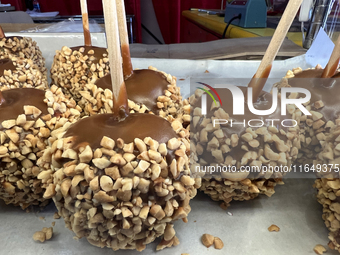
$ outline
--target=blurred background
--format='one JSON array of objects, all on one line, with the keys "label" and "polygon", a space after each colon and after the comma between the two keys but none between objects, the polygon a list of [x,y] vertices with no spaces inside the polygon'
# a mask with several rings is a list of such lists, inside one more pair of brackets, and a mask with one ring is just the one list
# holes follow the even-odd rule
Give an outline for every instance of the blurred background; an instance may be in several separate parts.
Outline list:
[{"label": "blurred background", "polygon": [[[130,39],[130,43],[142,43],[148,45],[155,45],[211,42],[223,39],[239,39],[239,41],[224,41],[220,43],[227,51],[232,45],[255,44],[253,52],[262,52],[268,44],[268,37],[272,36],[283,12],[289,0],[156,0],[125,0],[128,27]],[[6,32],[78,32],[81,26],[80,0],[1,0],[0,11],[0,24]],[[301,54],[303,49],[309,49],[321,27],[334,42],[338,35],[339,27],[339,2],[334,0],[305,0],[287,36],[287,48],[291,49],[288,55],[293,56]],[[91,24],[96,26],[92,32],[104,32],[104,20],[101,0],[88,0],[88,6]],[[78,29],[69,22],[79,22],[79,29]],[[239,49],[233,49],[237,51],[242,51],[241,45]],[[222,46],[212,46],[217,48]]]}]

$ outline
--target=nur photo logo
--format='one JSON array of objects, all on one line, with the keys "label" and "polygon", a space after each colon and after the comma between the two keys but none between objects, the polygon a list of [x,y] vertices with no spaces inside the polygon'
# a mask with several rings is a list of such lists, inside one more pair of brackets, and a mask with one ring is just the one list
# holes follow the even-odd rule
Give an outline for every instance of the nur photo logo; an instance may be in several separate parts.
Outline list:
[{"label": "nur photo logo", "polygon": [[[287,105],[293,105],[302,112],[302,114],[309,116],[311,114],[304,105],[306,103],[310,101],[311,97],[311,92],[304,88],[285,87],[280,89],[280,101],[279,98],[279,93],[278,88],[274,87],[271,92],[271,105],[269,109],[257,109],[256,106],[257,102],[253,102],[253,87],[244,88],[245,92],[239,87],[231,84],[223,84],[215,85],[215,88],[203,82],[196,82],[205,86],[196,88],[205,92],[201,96],[201,115],[208,115],[208,104],[207,95],[210,96],[216,106],[223,108],[223,100],[227,100],[220,95],[223,90],[227,90],[232,96],[232,109],[224,109],[230,116],[245,116],[245,112],[246,106],[253,117],[259,117],[257,118],[245,119],[242,121],[235,122],[232,118],[228,119],[214,119],[213,125],[221,125],[229,123],[231,127],[237,125],[250,126],[248,127],[276,126],[278,121],[280,121],[281,125],[285,127],[294,127],[298,124],[296,120],[292,119],[277,119],[265,118],[276,112],[280,105],[280,113],[282,117],[287,115]],[[291,98],[288,96],[292,93],[296,93],[301,96],[298,98]]]}]

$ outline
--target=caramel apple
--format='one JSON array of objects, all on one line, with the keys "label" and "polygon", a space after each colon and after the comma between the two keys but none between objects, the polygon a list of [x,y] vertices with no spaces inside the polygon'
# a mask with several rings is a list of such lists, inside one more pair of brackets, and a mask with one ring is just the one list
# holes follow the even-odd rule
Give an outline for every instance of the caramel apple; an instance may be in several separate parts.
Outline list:
[{"label": "caramel apple", "polygon": [[54,175],[52,186],[56,193],[53,198],[60,214],[64,219],[67,227],[75,233],[77,238],[85,237],[91,244],[101,247],[108,247],[114,250],[123,249],[135,249],[141,251],[158,237],[164,238],[157,249],[161,249],[179,244],[172,222],[179,219],[186,221],[190,208],[189,202],[196,194],[199,181],[191,177],[188,157],[190,146],[188,139],[180,137],[181,127],[174,128],[167,120],[156,115],[137,113],[129,113],[126,89],[123,76],[115,4],[115,0],[103,1],[107,38],[110,51],[110,66],[112,77],[111,85],[112,97],[112,113],[95,115],[84,118],[72,125],[67,124],[53,137],[54,141],[51,146],[51,156],[52,168],[58,169]]},{"label": "caramel apple", "polygon": [[[123,78],[125,82],[129,101],[129,108],[131,112],[149,113],[153,113],[172,121],[176,118],[182,107],[182,99],[180,94],[180,90],[176,85],[176,77],[161,71],[159,71],[155,68],[150,66],[149,69],[145,69],[133,70],[130,53],[129,45],[129,41],[126,24],[124,1],[118,0],[116,2],[117,17],[119,26],[120,49],[122,61]],[[111,80],[111,74],[108,75],[96,81],[95,85],[89,84],[84,87],[84,91],[81,91],[82,98],[79,102],[79,105],[84,108],[85,114],[90,115],[101,113],[110,113],[113,104],[110,90],[112,89]]]},{"label": "caramel apple", "polygon": [[57,171],[54,176],[54,184],[57,188],[54,201],[68,228],[75,232],[77,238],[86,237],[91,244],[101,247],[109,247],[115,250],[122,249],[136,249],[140,251],[144,249],[145,245],[153,241],[158,237],[163,236],[163,241],[158,249],[178,244],[178,240],[173,229],[173,222],[178,219],[185,220],[190,210],[189,201],[195,196],[198,183],[190,176],[188,154],[190,146],[187,139],[178,137],[169,122],[158,116],[147,114],[133,113],[118,122],[112,114],[101,114],[85,118],[69,127],[63,137],[55,141],[52,147],[52,161]]},{"label": "caramel apple", "polygon": [[34,65],[36,65],[42,74],[44,79],[47,79],[47,69],[45,65],[45,60],[36,42],[31,39],[33,38],[16,36],[12,37],[6,37],[0,27],[0,45],[1,49],[0,54],[0,59],[9,59],[13,61],[13,57],[20,59],[27,59],[32,61]]},{"label": "caramel apple", "polygon": [[65,94],[74,98],[78,102],[81,97],[78,91],[82,91],[86,84],[95,82],[99,78],[103,77],[109,73],[109,62],[107,49],[93,46],[82,46],[69,48],[65,45],[61,50],[56,52],[51,70],[51,78],[54,84],[61,88]]},{"label": "caramel apple", "polygon": [[[247,104],[245,104],[245,115],[232,115],[233,101],[231,92],[227,89],[215,89],[222,100],[222,106],[208,97],[207,105],[209,110],[206,116],[201,114],[201,97],[204,92],[198,89],[190,98],[192,118],[190,126],[191,155],[192,171],[202,177],[202,183],[201,190],[214,200],[223,202],[223,207],[227,207],[232,200],[247,200],[255,198],[260,194],[273,195],[276,184],[282,184],[282,178],[290,169],[290,164],[297,156],[300,145],[299,138],[299,128],[293,126],[291,114],[282,117],[280,107],[271,115],[260,117],[263,121],[261,127],[254,127],[260,125],[258,116],[249,111]],[[262,91],[253,107],[258,110],[268,110],[272,105],[272,95]],[[242,124],[254,119],[253,128]],[[245,96],[247,87],[239,87]],[[215,119],[226,120],[220,123],[214,124]],[[286,119],[285,125],[290,127],[283,127],[281,121]],[[216,172],[211,170],[211,166],[215,168]],[[273,171],[270,167],[277,169],[279,171]],[[218,167],[225,170],[217,171]]]},{"label": "caramel apple", "polygon": [[[52,132],[64,125],[67,121],[71,123],[79,118],[80,113],[76,108],[75,101],[66,99],[60,90],[56,86],[52,86],[51,90],[44,91],[32,88],[21,88],[2,91],[0,107],[0,121],[1,125],[0,136],[0,155],[1,159],[0,170],[0,199],[4,200],[6,204],[11,204],[19,206],[24,209],[31,205],[39,205],[43,206],[47,204],[49,200],[43,197],[44,193],[52,197],[51,190],[48,186],[52,180],[53,170],[46,165],[40,165],[39,162],[44,158],[48,158],[48,149],[49,141]],[[45,171],[47,166],[48,171]]]},{"label": "caramel apple", "polygon": [[31,59],[12,57],[12,59],[0,59],[0,90],[4,90],[16,88],[34,88],[44,90],[46,90],[48,87],[46,76],[41,73],[41,72]]},{"label": "caramel apple", "polygon": [[[315,69],[302,70],[300,67],[287,72],[286,77],[279,83],[275,85],[277,88],[288,87],[306,88],[311,94],[310,102],[306,106],[306,107],[312,115],[306,116],[297,108],[292,105],[288,106],[287,110],[291,113],[298,122],[301,130],[301,149],[296,163],[305,164],[312,164],[314,160],[322,149],[322,145],[326,140],[331,128],[336,124],[336,119],[339,119],[340,109],[339,102],[336,96],[340,91],[339,86],[340,76],[338,73],[329,78],[321,78],[324,70],[317,66]],[[300,95],[296,93],[292,93],[289,98],[302,98],[306,95]]]},{"label": "caramel apple", "polygon": [[[129,101],[128,103],[130,112],[148,113],[152,112],[153,113],[170,120],[174,120],[182,106],[180,91],[180,88],[176,86],[176,78],[163,72],[158,71],[156,68],[150,67],[149,69],[143,70],[134,70],[133,74],[125,81]],[[84,109],[84,113],[89,116],[101,113],[111,113],[111,109],[113,104],[112,98],[111,79],[111,75],[109,75],[97,80],[96,84],[88,84],[85,90],[80,92],[83,98],[79,101],[79,105]]]},{"label": "caramel apple", "polygon": [[330,240],[328,246],[332,249],[334,249],[340,252],[340,228],[338,218],[339,213],[340,215],[340,176],[339,172],[340,156],[340,126],[339,128],[340,119],[336,118],[336,126],[332,127],[323,147],[323,148],[317,157],[314,161],[314,166],[318,179],[316,179],[314,187],[318,190],[317,195],[317,200],[323,207],[323,211],[322,218],[330,232],[328,236]]},{"label": "caramel apple", "polygon": [[65,95],[72,97],[78,102],[82,96],[78,93],[82,91],[86,84],[93,82],[109,73],[109,61],[107,49],[93,46],[92,43],[89,25],[88,9],[86,0],[81,0],[80,2],[82,15],[84,42],[84,46],[70,47],[64,46],[61,51],[57,51],[51,68],[51,80],[64,91]]}]

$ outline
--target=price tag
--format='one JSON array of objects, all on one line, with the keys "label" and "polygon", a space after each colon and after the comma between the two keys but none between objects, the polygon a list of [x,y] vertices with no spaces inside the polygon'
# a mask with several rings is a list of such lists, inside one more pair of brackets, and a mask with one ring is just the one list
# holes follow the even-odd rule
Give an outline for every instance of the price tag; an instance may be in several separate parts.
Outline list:
[{"label": "price tag", "polygon": [[307,52],[305,56],[306,62],[314,67],[318,64],[320,64],[324,69],[328,62],[334,47],[334,43],[332,41],[328,36],[322,27],[320,29],[316,38],[310,48]]}]

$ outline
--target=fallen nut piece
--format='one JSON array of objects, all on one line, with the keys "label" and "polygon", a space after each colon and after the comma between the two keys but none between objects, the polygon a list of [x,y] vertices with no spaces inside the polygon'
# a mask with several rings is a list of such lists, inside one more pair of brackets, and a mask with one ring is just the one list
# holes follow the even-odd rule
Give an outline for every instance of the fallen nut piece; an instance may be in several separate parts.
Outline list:
[{"label": "fallen nut piece", "polygon": [[40,241],[42,243],[46,241],[46,235],[45,233],[41,231],[38,231],[34,233],[33,238],[34,241]]},{"label": "fallen nut piece", "polygon": [[216,237],[214,239],[214,245],[215,249],[222,249],[224,247],[224,243],[223,242],[220,238]]},{"label": "fallen nut piece", "polygon": [[53,216],[54,219],[60,219],[61,217],[58,212],[55,212]]},{"label": "fallen nut piece", "polygon": [[204,234],[201,239],[202,242],[204,246],[206,246],[208,248],[214,244],[214,240],[215,240],[214,236],[213,236],[209,234]]},{"label": "fallen nut piece", "polygon": [[227,210],[228,206],[225,202],[223,202],[220,204],[220,208],[224,210]]},{"label": "fallen nut piece", "polygon": [[331,241],[329,241],[328,246],[330,249],[334,250],[335,248],[335,246],[333,242]]},{"label": "fallen nut piece", "polygon": [[51,239],[53,235],[53,229],[52,227],[48,228],[44,227],[41,231],[38,231],[34,233],[33,238],[34,241],[39,241],[43,243],[44,242]]},{"label": "fallen nut piece", "polygon": [[53,228],[51,227],[47,228],[45,226],[42,230],[43,233],[45,233],[46,240],[50,240],[52,238],[53,234]]},{"label": "fallen nut piece", "polygon": [[325,253],[327,251],[325,247],[319,244],[315,246],[313,250],[314,250],[315,253],[320,255],[321,254]]},{"label": "fallen nut piece", "polygon": [[281,229],[277,226],[273,224],[274,225],[272,225],[267,229],[271,232],[279,232],[280,230]]}]

